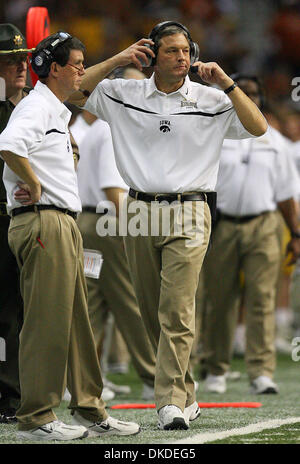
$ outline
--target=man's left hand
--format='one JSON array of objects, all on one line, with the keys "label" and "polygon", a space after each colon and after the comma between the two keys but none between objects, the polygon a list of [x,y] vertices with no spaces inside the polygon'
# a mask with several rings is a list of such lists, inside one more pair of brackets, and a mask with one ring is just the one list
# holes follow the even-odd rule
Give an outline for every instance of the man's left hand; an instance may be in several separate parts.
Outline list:
[{"label": "man's left hand", "polygon": [[198,67],[198,71],[197,73],[201,79],[205,82],[209,84],[215,84],[223,90],[224,90],[231,86],[234,82],[223,70],[216,62],[209,62],[205,63],[200,61],[196,61],[193,65]]}]

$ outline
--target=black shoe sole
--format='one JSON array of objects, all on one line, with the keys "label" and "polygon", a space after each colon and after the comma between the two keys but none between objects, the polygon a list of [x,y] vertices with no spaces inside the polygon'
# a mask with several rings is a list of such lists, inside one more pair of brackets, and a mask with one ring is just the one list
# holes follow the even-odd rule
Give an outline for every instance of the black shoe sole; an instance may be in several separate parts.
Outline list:
[{"label": "black shoe sole", "polygon": [[164,430],[186,430],[189,428],[184,419],[180,417],[176,418],[174,418],[172,423],[168,424],[164,426]]},{"label": "black shoe sole", "polygon": [[268,388],[260,393],[261,394],[276,394],[279,392],[272,387],[268,387]]},{"label": "black shoe sole", "polygon": [[197,415],[196,416],[194,419],[189,419],[190,422],[192,422],[198,419],[201,415],[202,412],[199,407],[199,411],[196,412]]}]

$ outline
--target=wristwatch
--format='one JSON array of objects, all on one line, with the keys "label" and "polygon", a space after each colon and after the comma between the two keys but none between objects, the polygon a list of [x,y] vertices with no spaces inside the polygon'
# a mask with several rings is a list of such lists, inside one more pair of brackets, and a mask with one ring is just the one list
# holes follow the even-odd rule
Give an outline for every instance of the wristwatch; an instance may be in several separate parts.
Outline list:
[{"label": "wristwatch", "polygon": [[235,81],[233,84],[226,89],[224,91],[225,94],[228,94],[235,89],[238,85]]}]

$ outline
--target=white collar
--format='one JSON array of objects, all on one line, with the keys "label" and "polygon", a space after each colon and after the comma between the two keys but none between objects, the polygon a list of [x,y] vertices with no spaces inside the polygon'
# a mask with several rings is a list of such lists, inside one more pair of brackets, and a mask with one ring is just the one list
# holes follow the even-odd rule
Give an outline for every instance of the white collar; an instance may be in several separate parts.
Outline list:
[{"label": "white collar", "polygon": [[[147,98],[154,94],[154,92],[158,92],[157,93],[162,95],[166,95],[165,93],[157,89],[155,82],[155,73],[153,73],[151,77],[145,82],[147,82],[146,86],[147,85],[145,93],[145,97]],[[181,94],[184,98],[187,98],[190,92],[190,82],[191,82],[188,76],[186,76],[183,85],[177,90],[167,95],[173,95],[177,93]]]},{"label": "white collar", "polygon": [[34,88],[35,91],[44,96],[47,100],[53,107],[56,113],[57,114],[61,117],[68,122],[69,122],[70,119],[72,114],[70,110],[62,103],[50,89],[49,87],[38,80]]}]

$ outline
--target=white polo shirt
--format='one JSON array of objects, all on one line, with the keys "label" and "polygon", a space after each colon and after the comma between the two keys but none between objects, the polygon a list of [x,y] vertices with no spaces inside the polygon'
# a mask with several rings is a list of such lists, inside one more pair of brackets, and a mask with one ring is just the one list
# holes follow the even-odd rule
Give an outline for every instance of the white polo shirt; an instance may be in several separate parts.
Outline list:
[{"label": "white polo shirt", "polygon": [[277,209],[277,203],[292,197],[297,198],[299,193],[300,181],[290,148],[289,141],[280,134],[276,129],[269,127],[267,132],[260,138],[236,141],[225,140],[222,148],[220,166],[216,188],[217,192],[217,207],[225,214],[236,216],[257,215],[266,211],[273,211]]},{"label": "white polo shirt", "polygon": [[[78,193],[77,178],[74,167],[74,163],[68,128],[71,113],[47,86],[38,81],[33,90],[15,107],[7,126],[0,136],[0,150],[10,151],[21,157],[28,158],[30,165],[40,181],[42,188],[42,195],[38,204],[46,205],[50,204],[77,212],[81,211],[81,203]],[[22,180],[5,164],[3,179],[7,193],[8,205],[8,212],[23,205],[14,199],[14,193],[18,189],[17,182]]]},{"label": "white polo shirt", "polygon": [[[83,206],[91,206],[96,207],[99,203],[107,200],[104,188],[119,188],[127,190],[127,186],[124,182],[119,173],[116,166],[112,141],[111,133],[108,123],[98,119],[86,130],[85,135],[79,144],[80,159],[77,172],[78,177],[79,193]],[[77,134],[74,130],[73,135],[77,143]]]},{"label": "white polo shirt", "polygon": [[81,142],[90,126],[84,119],[81,114],[78,114],[75,121],[70,127],[70,131],[72,134],[75,140],[77,145]]},{"label": "white polo shirt", "polygon": [[117,167],[127,185],[139,191],[168,193],[192,191],[214,191],[216,182],[221,148],[224,138],[240,139],[252,136],[243,126],[239,120],[230,100],[222,91],[193,82],[187,76],[182,87],[172,94],[166,94],[157,90],[153,76],[149,79],[140,80],[106,79],[98,84],[85,105],[87,110],[109,123],[112,134]]}]

